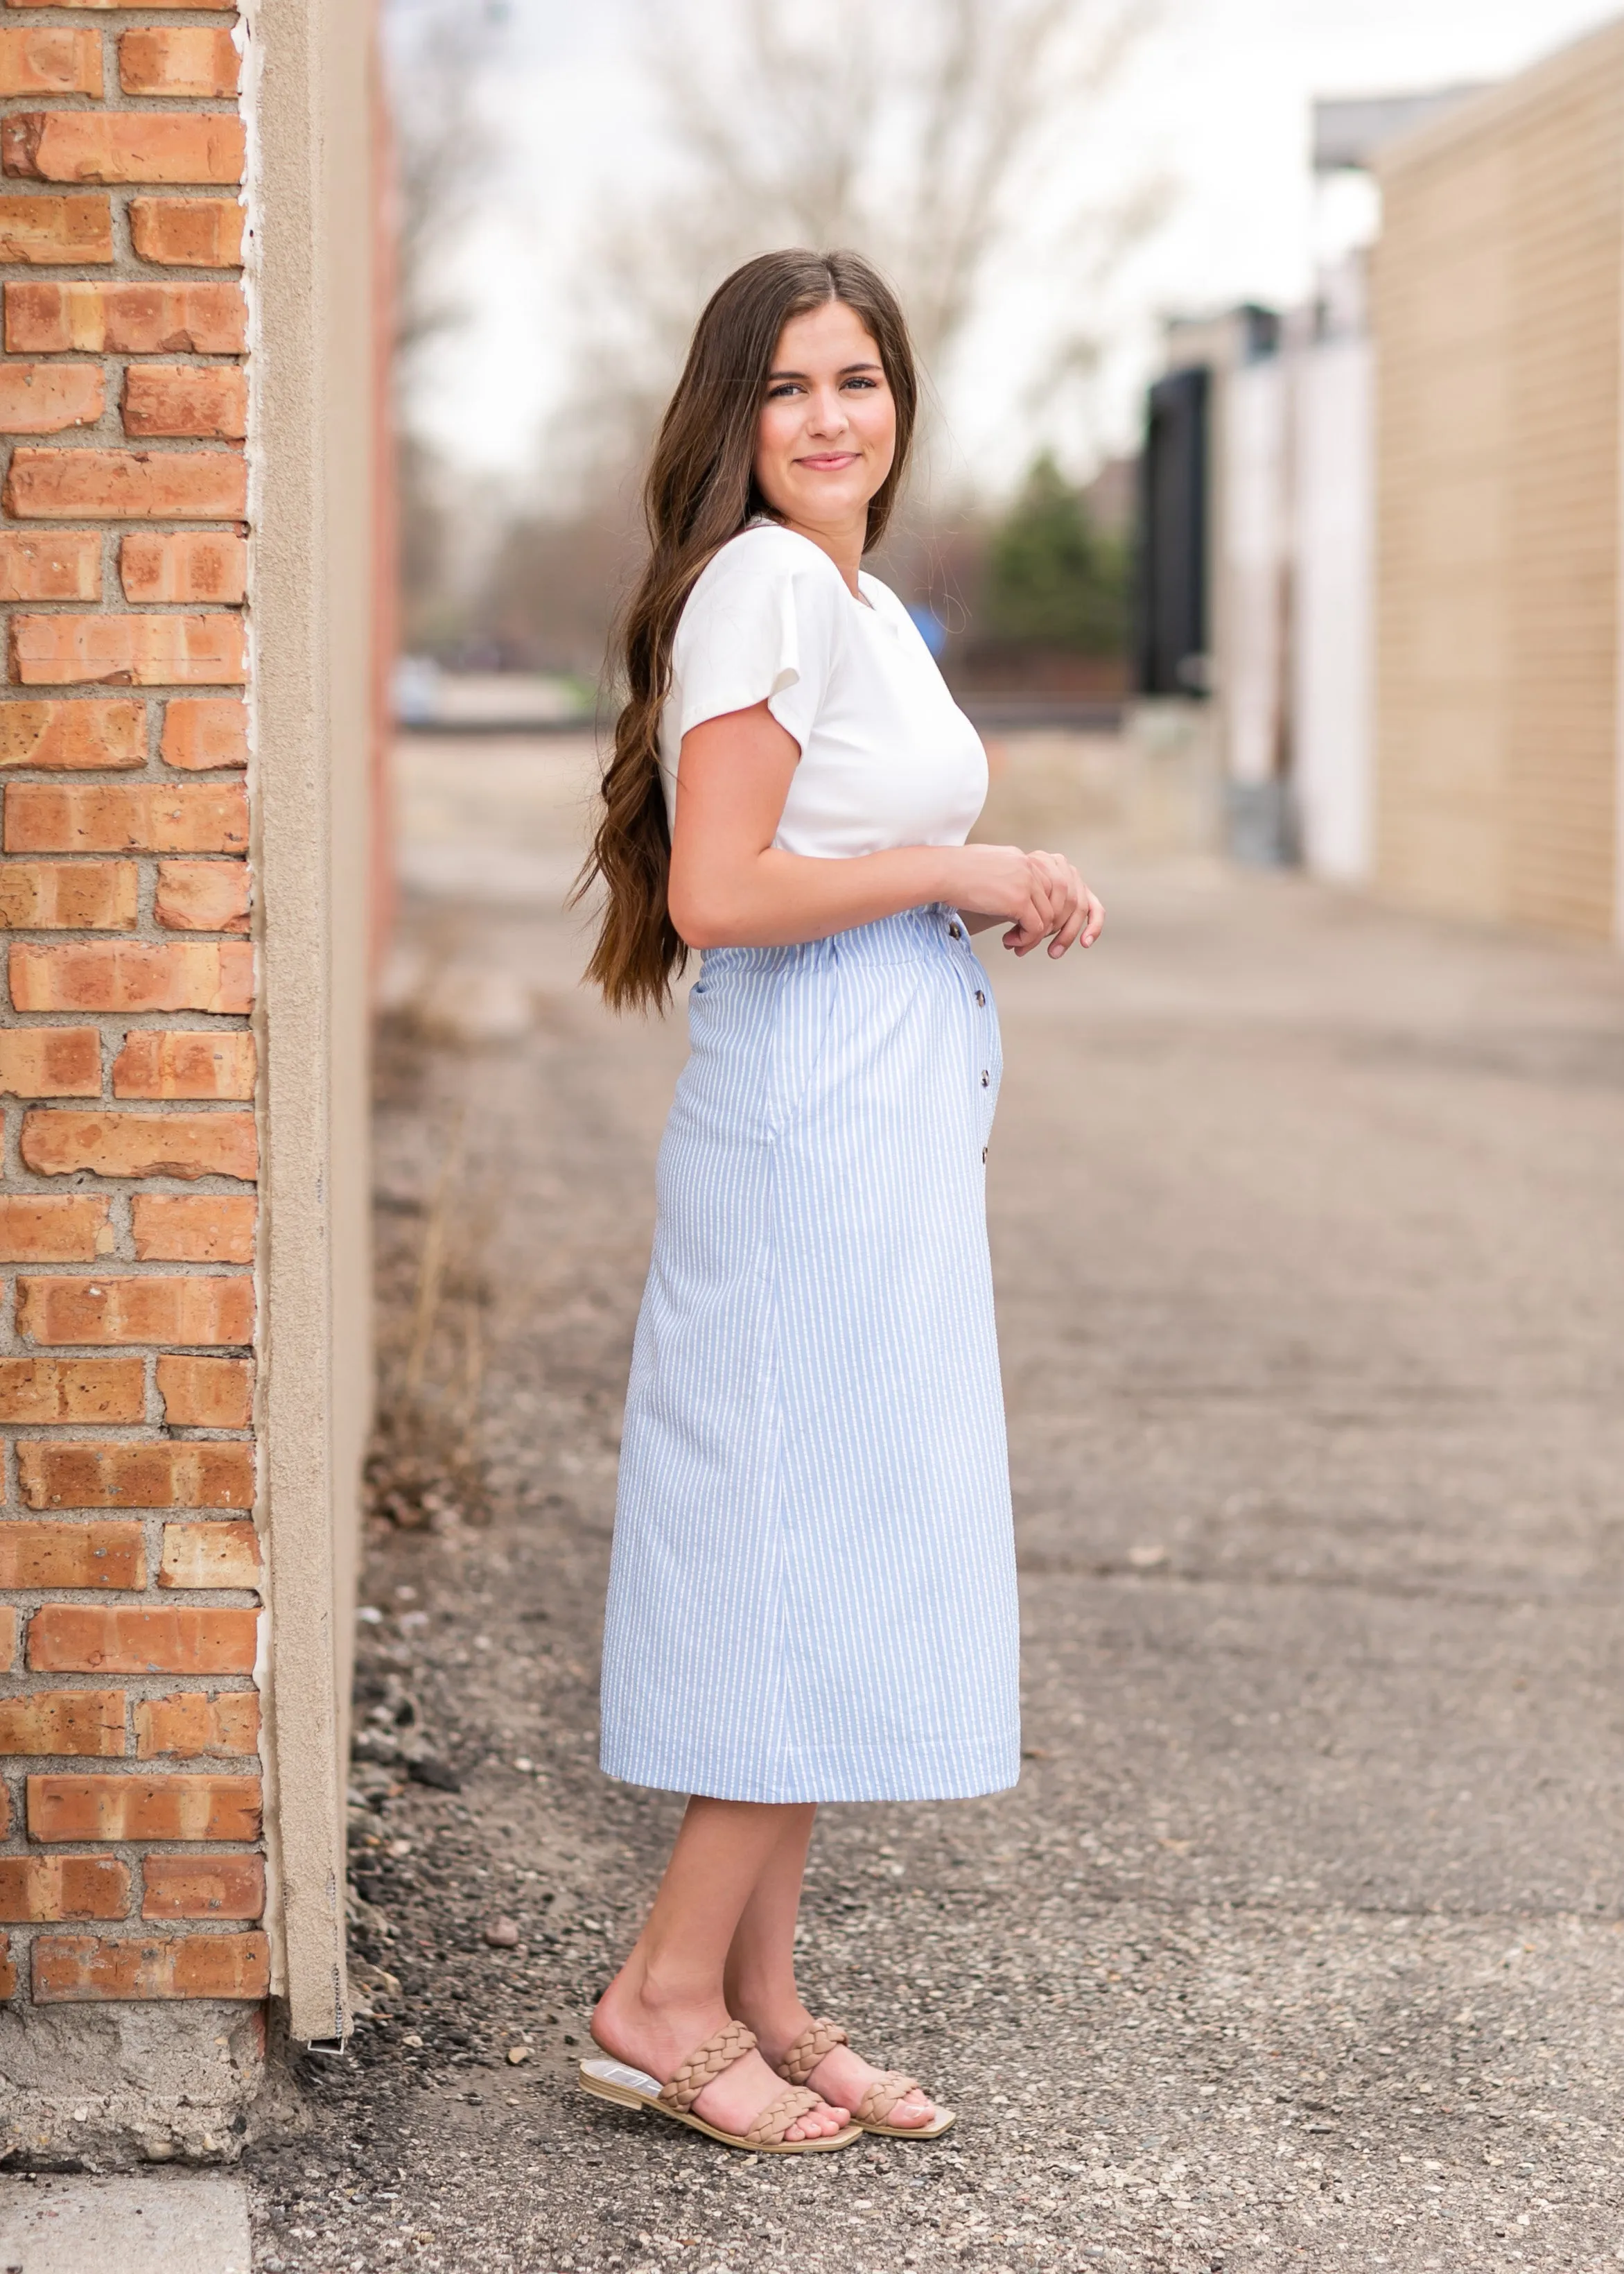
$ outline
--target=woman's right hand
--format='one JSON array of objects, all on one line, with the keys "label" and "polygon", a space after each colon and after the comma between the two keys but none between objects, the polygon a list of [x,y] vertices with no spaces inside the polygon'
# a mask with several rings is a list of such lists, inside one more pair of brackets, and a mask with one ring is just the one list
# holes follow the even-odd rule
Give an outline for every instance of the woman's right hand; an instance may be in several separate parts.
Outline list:
[{"label": "woman's right hand", "polygon": [[1078,940],[1091,946],[1103,922],[1103,910],[1073,865],[1061,855],[1004,846],[967,845],[952,849],[947,857],[948,889],[943,896],[966,914],[1009,922],[1003,944],[1019,955],[1026,955],[1052,934],[1050,956],[1061,955]]}]

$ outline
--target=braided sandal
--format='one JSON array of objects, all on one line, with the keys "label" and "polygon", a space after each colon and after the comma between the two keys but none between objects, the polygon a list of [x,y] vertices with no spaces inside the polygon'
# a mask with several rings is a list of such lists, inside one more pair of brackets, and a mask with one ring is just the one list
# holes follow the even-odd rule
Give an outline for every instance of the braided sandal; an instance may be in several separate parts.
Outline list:
[{"label": "braided sandal", "polygon": [[792,2141],[784,2137],[791,2126],[811,2109],[823,2104],[822,2096],[801,2083],[773,2098],[754,2119],[747,2134],[723,2132],[693,2112],[693,2105],[708,2085],[757,2046],[756,2037],[743,2023],[733,2020],[687,2056],[665,2085],[639,2069],[611,2059],[583,2061],[579,2067],[579,2085],[589,2094],[623,2107],[647,2107],[728,2146],[755,2152],[793,2154],[833,2150],[851,2145],[861,2138],[862,2127],[853,2123],[824,2137]]},{"label": "braided sandal", "polygon": [[[911,2090],[924,2090],[917,2080],[900,2072],[883,2072],[870,2085],[852,2113],[861,2130],[894,2139],[933,2139],[945,2133],[956,2120],[955,2112],[939,2107],[932,2122],[921,2126],[892,2125],[885,2120]],[[777,2073],[795,2086],[804,2087],[811,2074],[829,2052],[851,2042],[846,2030],[825,2016],[814,2021],[790,2045],[777,2067]]]}]

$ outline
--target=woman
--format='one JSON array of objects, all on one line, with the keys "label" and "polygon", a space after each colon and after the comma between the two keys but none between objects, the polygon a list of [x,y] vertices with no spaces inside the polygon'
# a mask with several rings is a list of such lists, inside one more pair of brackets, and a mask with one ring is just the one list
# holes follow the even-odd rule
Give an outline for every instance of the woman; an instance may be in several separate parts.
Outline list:
[{"label": "woman", "polygon": [[1018,1633],[1006,1454],[985,1231],[983,1168],[1000,1068],[996,1012],[966,933],[1001,922],[1015,954],[1093,944],[1102,911],[1059,856],[964,842],[986,794],[986,757],[900,603],[859,564],[883,531],[906,471],[918,387],[902,312],[861,258],[792,251],[756,259],[726,280],[706,307],[656,447],[645,495],[652,552],[624,625],[627,683],[591,861],[607,898],[590,971],[612,1006],[663,1005],[690,947],[703,951],[689,1006],[691,1047],[660,1154],[658,1229],[628,1389],[605,1647],[601,1766],[610,1775],[692,1796],[659,1891],[635,1948],[595,2011],[587,2090],[671,2114],[729,2142],[781,2153],[831,2150],[870,2132],[933,2137],[952,2122],[909,2077],[873,2068],[800,2001],[792,1950],[805,1856],[818,1802],[954,1798],[1006,1789],[1019,1775]]}]

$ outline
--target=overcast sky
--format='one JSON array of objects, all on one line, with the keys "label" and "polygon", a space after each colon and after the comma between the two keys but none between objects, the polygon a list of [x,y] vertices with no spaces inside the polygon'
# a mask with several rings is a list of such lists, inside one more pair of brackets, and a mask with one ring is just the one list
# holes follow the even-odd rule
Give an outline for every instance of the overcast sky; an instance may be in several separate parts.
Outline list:
[{"label": "overcast sky", "polygon": [[[1117,373],[1101,412],[1107,442],[1125,440],[1160,313],[1253,298],[1281,305],[1302,295],[1312,273],[1316,228],[1340,228],[1348,215],[1316,208],[1307,162],[1310,106],[1313,96],[1397,92],[1504,76],[1620,13],[1613,0],[1162,0],[1162,26],[1147,39],[1114,95],[1109,139],[1176,186],[1170,217],[1116,282]],[[538,439],[568,377],[572,348],[568,251],[609,180],[635,175],[639,135],[627,58],[636,16],[629,0],[508,0],[508,22],[491,99],[492,126],[506,154],[468,246],[464,271],[471,321],[433,365],[422,422],[446,453],[471,470],[523,480],[537,465]],[[1038,437],[978,431],[974,402],[948,405],[964,448],[1007,474]]]}]

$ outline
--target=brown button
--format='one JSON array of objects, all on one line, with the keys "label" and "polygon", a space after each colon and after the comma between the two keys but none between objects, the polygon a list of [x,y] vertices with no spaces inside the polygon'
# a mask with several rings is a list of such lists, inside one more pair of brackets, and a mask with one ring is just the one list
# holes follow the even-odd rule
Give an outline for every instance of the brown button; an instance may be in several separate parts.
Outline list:
[{"label": "brown button", "polygon": [[981,1076],[981,1086],[985,1088],[989,1086],[989,1073],[987,1070],[983,1070]]},{"label": "brown button", "polygon": [[985,1006],[986,998],[984,990],[977,990],[975,995],[975,1000],[978,1006]]},{"label": "brown button", "polygon": [[984,1146],[982,1153],[982,1157],[984,1164],[988,1161],[989,1156],[989,1148]]},{"label": "brown button", "polygon": [[963,936],[961,927],[955,922],[949,925],[950,937],[959,939]]}]

